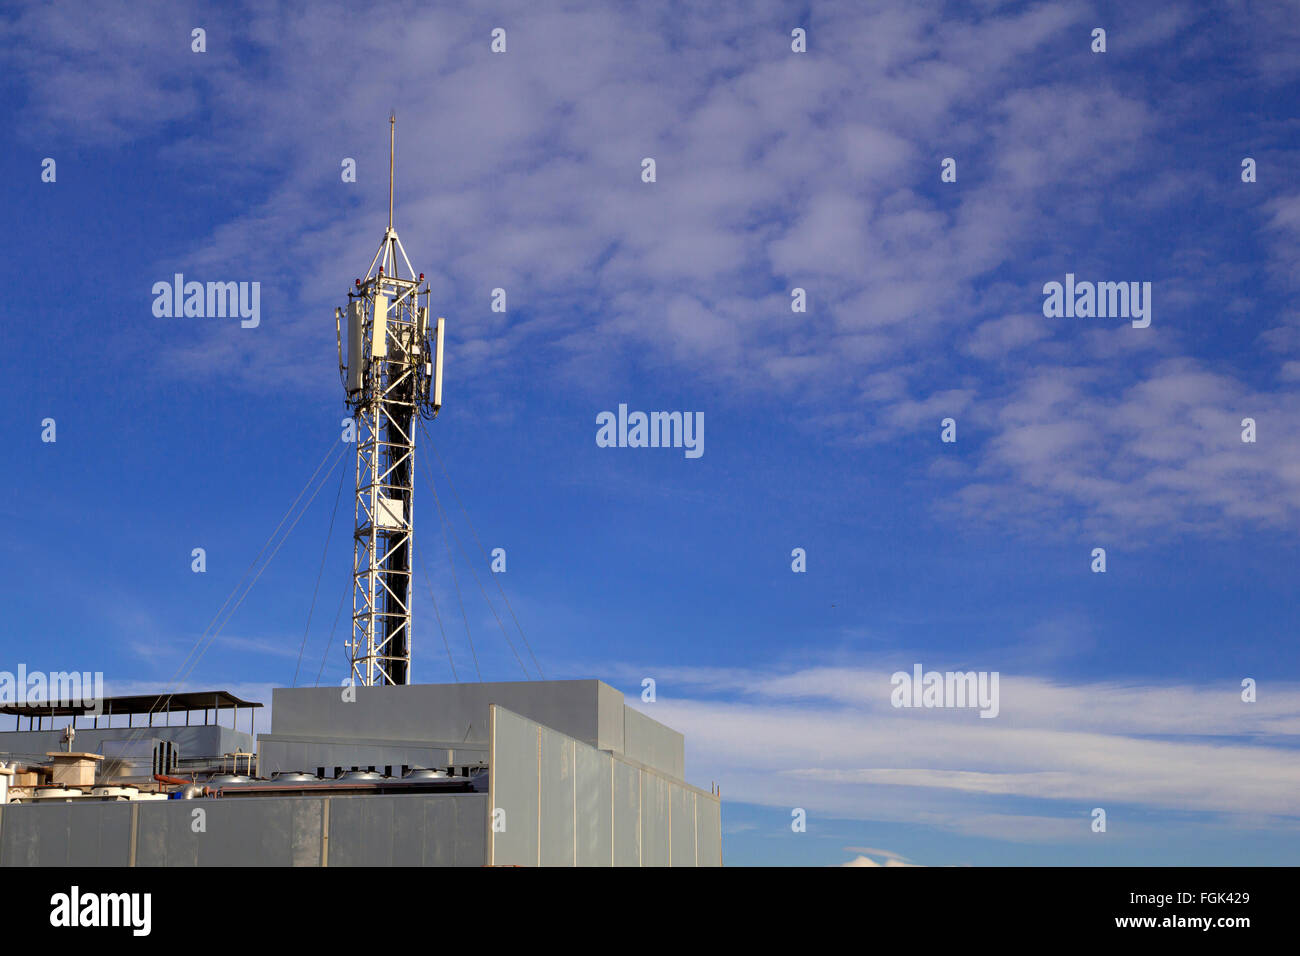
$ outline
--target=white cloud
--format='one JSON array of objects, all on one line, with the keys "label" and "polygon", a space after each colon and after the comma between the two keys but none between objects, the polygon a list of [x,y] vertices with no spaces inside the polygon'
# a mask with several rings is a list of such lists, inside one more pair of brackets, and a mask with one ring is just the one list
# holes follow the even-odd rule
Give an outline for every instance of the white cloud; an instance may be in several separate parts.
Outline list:
[{"label": "white cloud", "polygon": [[[1025,514],[1025,492],[1034,499],[1034,520],[1053,514],[1084,513],[1083,529],[1129,543],[1183,530],[1234,532],[1244,527],[1291,527],[1300,513],[1300,446],[1291,440],[1292,423],[1300,419],[1300,392],[1263,391],[1188,359],[1166,359],[1155,364],[1146,378],[1130,385],[1115,369],[1055,368],[1028,373],[1001,407],[992,412],[994,435],[983,443],[978,476],[955,497],[956,508],[991,521],[1013,522]],[[1242,442],[1242,420],[1250,416],[1257,422],[1257,442]]]},{"label": "white cloud", "polygon": [[[1256,703],[1242,703],[1235,678],[1217,686],[1061,682],[1003,673],[1000,686],[1001,714],[984,720],[972,710],[894,709],[889,702],[893,667],[857,668],[839,666],[806,668],[785,674],[728,669],[654,668],[661,685],[682,687],[682,697],[670,698],[661,693],[652,715],[685,734],[690,746],[688,766],[706,765],[731,800],[770,806],[802,806],[812,813],[854,819],[926,824],[951,831],[1022,841],[1087,839],[1091,808],[1102,805],[1123,821],[1127,811],[1178,821],[1198,817],[1231,827],[1300,825],[1295,796],[1300,782],[1300,685],[1272,683]],[[973,669],[979,664],[954,664],[941,669]]]},{"label": "white cloud", "polygon": [[[1068,260],[1124,267],[1130,240],[1104,241],[1142,221],[1113,222],[1112,197],[1140,193],[1141,218],[1178,210],[1186,196],[1152,160],[1167,136],[1203,121],[1196,101],[1172,101],[1133,77],[1121,51],[1186,41],[1195,18],[1173,5],[1116,26],[1106,83],[1086,45],[1087,5],[1068,3],[953,11],[927,4],[821,6],[809,14],[810,54],[790,54],[786,15],[702,4],[662,17],[598,5],[555,11],[508,3],[509,53],[493,57],[482,18],[471,10],[402,10],[405,28],[396,44],[381,7],[360,22],[345,5],[315,6],[309,16],[269,3],[209,26],[209,55],[189,53],[190,9],[142,3],[129,24],[98,9],[72,19],[35,4],[14,15],[3,43],[29,106],[14,122],[21,135],[49,149],[156,141],[184,176],[235,196],[229,218],[185,249],[166,249],[155,268],[264,279],[263,325],[255,336],[209,326],[161,342],[158,374],[217,378],[226,387],[332,390],[333,304],[374,252],[384,217],[388,109],[399,112],[398,227],[449,317],[450,353],[464,388],[497,391],[527,359],[575,391],[607,388],[618,358],[723,384],[732,402],[780,393],[803,426],[878,444],[937,425],[936,412],[963,408],[962,442],[975,443],[976,476],[950,497],[961,515],[1071,532],[1060,511],[1082,512],[1086,529],[1139,532],[1294,526],[1300,460],[1281,423],[1295,418],[1299,393],[1236,380],[1190,352],[1175,320],[1222,307],[1207,264],[1236,254],[1227,244],[1176,250],[1159,282],[1152,330],[1062,329],[1034,316],[1042,281]],[[1298,71],[1286,42],[1297,30],[1283,16],[1224,8],[1238,81],[1280,82]],[[1284,288],[1295,273],[1296,196],[1283,194],[1247,212],[1271,238],[1270,280]],[[1248,450],[1231,445],[1229,418],[1256,412],[1270,436]],[[210,131],[168,143],[169,124],[202,114]],[[1002,357],[1035,372],[1002,385],[988,374]],[[1262,340],[1283,350],[1298,337],[1285,316]],[[510,289],[509,315],[486,311],[489,289]],[[811,311],[794,320],[787,292],[807,287]],[[939,159],[958,158],[958,184],[938,184]],[[339,182],[341,157],[358,159],[358,183]],[[642,156],[657,158],[659,182],[639,181]]]}]

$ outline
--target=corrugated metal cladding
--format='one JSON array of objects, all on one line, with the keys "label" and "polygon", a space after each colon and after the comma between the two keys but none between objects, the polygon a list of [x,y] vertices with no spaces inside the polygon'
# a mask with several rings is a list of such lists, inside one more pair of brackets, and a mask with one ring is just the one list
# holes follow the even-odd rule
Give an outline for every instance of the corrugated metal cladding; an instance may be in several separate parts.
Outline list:
[{"label": "corrugated metal cladding", "polygon": [[46,805],[9,805],[0,807],[0,866],[87,866],[126,865],[129,861],[132,827],[132,805],[125,803],[102,803],[91,805],[61,803]]},{"label": "corrugated metal cladding", "polygon": [[625,740],[623,756],[632,761],[663,772],[678,779],[683,779],[685,774],[684,757],[684,736],[640,712],[627,707],[625,711]]},{"label": "corrugated metal cladding", "polygon": [[[487,794],[413,794],[315,797],[266,797],[217,800],[11,805],[0,808],[0,866],[63,866],[287,866],[412,865],[482,866],[486,859]],[[204,810],[201,828],[193,811]]]},{"label": "corrugated metal cladding", "polygon": [[596,749],[495,705],[491,717],[491,830],[488,836],[490,862],[499,865],[535,865],[720,866],[720,806],[717,798],[675,778]]},{"label": "corrugated metal cladding", "polygon": [[582,711],[593,740],[627,747],[626,754],[597,747],[494,704],[486,716],[491,729],[482,739],[490,760],[490,793],[265,797],[124,803],[80,802],[0,807],[0,865],[162,866],[477,865],[485,864],[617,866],[721,865],[720,807],[717,798],[685,783],[673,769],[682,766],[681,735],[625,708],[626,733],[597,734],[597,713],[615,713],[613,696],[603,712],[598,706],[602,685],[588,681],[590,712]]},{"label": "corrugated metal cladding", "polygon": [[575,680],[369,687],[355,687],[355,701],[343,701],[338,688],[276,688],[273,693],[273,729],[258,739],[259,768],[264,776],[277,771],[339,766],[402,765],[440,767],[479,763],[487,757],[489,706],[494,703],[586,744],[681,780],[684,776],[684,736],[626,705],[622,693],[599,680]]}]

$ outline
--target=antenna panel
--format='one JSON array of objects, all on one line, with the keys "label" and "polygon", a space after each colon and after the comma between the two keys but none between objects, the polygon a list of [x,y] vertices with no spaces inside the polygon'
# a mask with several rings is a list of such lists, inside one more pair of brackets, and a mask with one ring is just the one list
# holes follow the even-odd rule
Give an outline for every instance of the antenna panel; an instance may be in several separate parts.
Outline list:
[{"label": "antenna panel", "polygon": [[389,304],[389,298],[384,295],[376,295],[375,300],[372,347],[371,356],[375,358],[382,358],[387,356],[387,316]]},{"label": "antenna panel", "polygon": [[365,367],[367,359],[362,353],[363,329],[364,322],[363,301],[359,299],[350,299],[348,306],[348,361],[347,390],[349,398],[362,389]]},{"label": "antenna panel", "polygon": [[445,320],[443,316],[437,319],[434,348],[433,377],[433,387],[432,404],[435,409],[439,409],[441,404],[443,365],[444,328]]}]

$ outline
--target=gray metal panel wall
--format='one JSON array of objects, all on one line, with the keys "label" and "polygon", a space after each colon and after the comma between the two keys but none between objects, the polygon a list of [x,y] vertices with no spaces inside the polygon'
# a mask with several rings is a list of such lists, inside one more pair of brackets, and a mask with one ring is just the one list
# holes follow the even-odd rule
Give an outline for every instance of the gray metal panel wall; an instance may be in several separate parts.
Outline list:
[{"label": "gray metal panel wall", "polygon": [[[485,862],[486,794],[413,794],[316,797],[249,797],[187,801],[94,802],[9,805],[0,810],[0,865],[33,865],[128,866],[131,861],[131,817],[137,815],[135,863],[142,866],[320,866],[324,859],[325,809],[328,803],[328,865],[481,865]],[[194,832],[195,810],[203,810],[203,831]]]},{"label": "gray metal panel wall", "polygon": [[496,865],[537,865],[539,857],[538,822],[539,816],[538,767],[539,725],[499,707],[494,707],[495,738],[493,742],[490,773],[491,814],[493,830],[491,837],[490,862]]},{"label": "gray metal panel wall", "polygon": [[667,866],[669,862],[669,781],[652,773],[640,772],[641,792],[641,866]]},{"label": "gray metal panel wall", "polygon": [[629,707],[625,707],[624,755],[629,759],[680,780],[684,779],[684,739],[683,735]]},{"label": "gray metal panel wall", "polygon": [[611,735],[599,727],[602,694],[620,693],[596,680],[573,680],[355,687],[355,702],[343,701],[340,688],[278,688],[273,691],[272,734],[292,737],[300,735],[362,740],[445,741],[486,744],[488,733],[488,705],[496,703],[574,738],[594,744]]},{"label": "gray metal panel wall", "polygon": [[696,866],[696,796],[694,792],[683,787],[671,786],[669,790],[671,858],[670,866]]},{"label": "gray metal panel wall", "polygon": [[507,831],[491,835],[490,859],[498,865],[584,865],[667,866],[719,865],[720,813],[718,798],[662,773],[597,750],[503,708],[493,706],[494,746],[490,787],[492,806],[506,810]]},{"label": "gray metal panel wall", "polygon": [[131,813],[129,805],[118,803],[86,806],[70,803],[60,803],[43,806],[13,805],[0,808],[0,866],[120,866],[128,863],[131,832]]},{"label": "gray metal panel wall", "polygon": [[339,688],[278,688],[273,691],[272,733],[260,735],[262,773],[329,766],[422,764],[436,766],[467,762],[458,755],[447,762],[431,754],[438,748],[470,749],[487,747],[489,707],[494,704],[586,744],[619,755],[681,781],[684,776],[684,741],[682,735],[641,713],[627,709],[620,691],[597,680],[574,680],[368,687],[354,687],[355,700],[344,700]]},{"label": "gray metal panel wall", "polygon": [[609,755],[580,743],[575,745],[576,757],[576,842],[577,864],[581,866],[610,866],[613,861],[611,759]]},{"label": "gray metal panel wall", "polygon": [[613,760],[613,786],[614,866],[639,866],[641,862],[640,849],[640,770],[620,760]]},{"label": "gray metal panel wall", "polygon": [[619,690],[598,681],[597,694],[599,740],[592,742],[600,749],[619,754],[625,753],[625,735],[624,696]]},{"label": "gray metal panel wall", "polygon": [[487,796],[482,794],[441,794],[437,795],[397,795],[334,797],[330,799],[330,823],[329,866],[482,866],[485,861],[485,832],[487,813]]},{"label": "gray metal panel wall", "polygon": [[390,801],[381,798],[378,802],[367,799],[363,801],[341,799],[330,804],[330,825],[332,831],[337,827],[340,833],[352,833],[353,839],[338,839],[332,832],[329,851],[329,864],[335,866],[384,866],[393,860],[397,835],[395,824],[395,809]]},{"label": "gray metal panel wall", "polygon": [[138,802],[137,866],[268,866],[319,865],[321,858],[323,798],[278,798],[268,797],[191,801],[175,800]]},{"label": "gray metal panel wall", "polygon": [[716,799],[696,794],[696,808],[697,826],[696,830],[697,852],[697,863],[701,866],[721,866],[721,845],[720,802]]},{"label": "gray metal panel wall", "polygon": [[573,739],[548,728],[540,727],[539,796],[539,864],[546,866],[573,866],[576,861],[575,816],[576,756],[574,750],[576,743]]}]

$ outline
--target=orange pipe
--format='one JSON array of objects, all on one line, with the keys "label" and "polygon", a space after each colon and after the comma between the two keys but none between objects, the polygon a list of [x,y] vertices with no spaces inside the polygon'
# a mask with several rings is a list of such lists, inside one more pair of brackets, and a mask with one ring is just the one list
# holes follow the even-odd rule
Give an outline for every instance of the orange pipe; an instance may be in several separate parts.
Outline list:
[{"label": "orange pipe", "polygon": [[195,783],[195,781],[178,778],[160,774],[156,774],[152,776],[156,781],[169,784],[189,786]]}]

